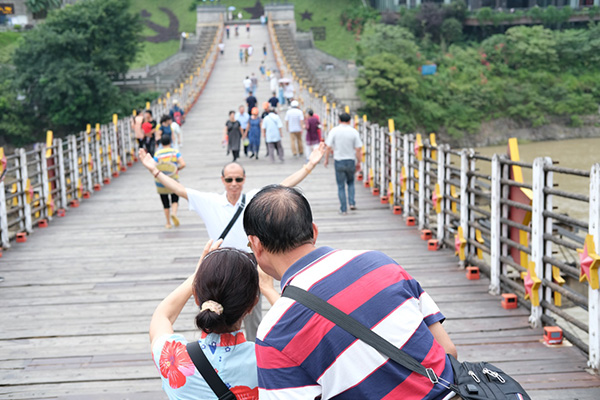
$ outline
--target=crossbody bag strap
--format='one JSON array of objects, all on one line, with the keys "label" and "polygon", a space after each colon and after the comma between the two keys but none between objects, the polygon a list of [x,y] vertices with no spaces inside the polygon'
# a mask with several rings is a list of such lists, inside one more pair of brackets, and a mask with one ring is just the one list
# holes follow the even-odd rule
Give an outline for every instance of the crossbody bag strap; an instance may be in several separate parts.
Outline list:
[{"label": "crossbody bag strap", "polygon": [[238,208],[226,227],[219,237],[218,239],[225,239],[225,238],[242,212],[245,207],[245,193],[244,195],[243,193],[241,202]]},{"label": "crossbody bag strap", "polygon": [[186,347],[188,353],[196,368],[218,398],[220,400],[236,400],[235,396],[225,384],[221,378],[218,375],[202,350],[198,342],[194,341],[195,342],[188,343]]},{"label": "crossbody bag strap", "polygon": [[288,285],[284,289],[282,296],[290,298],[300,303],[329,320],[355,337],[361,340],[392,360],[411,371],[415,372],[430,379],[432,383],[439,383],[438,378],[434,371],[430,368],[426,368],[418,361],[379,335],[357,321],[353,318],[327,302],[311,293],[295,286]]}]

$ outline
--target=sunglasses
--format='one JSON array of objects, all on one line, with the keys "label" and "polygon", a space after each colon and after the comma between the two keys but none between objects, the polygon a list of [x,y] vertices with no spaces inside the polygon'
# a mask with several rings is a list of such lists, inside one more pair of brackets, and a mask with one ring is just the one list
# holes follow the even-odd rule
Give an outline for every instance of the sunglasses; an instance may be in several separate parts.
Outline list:
[{"label": "sunglasses", "polygon": [[[229,178],[224,178],[224,181],[227,183],[232,183],[234,179],[235,178],[227,177]],[[245,178],[241,177],[236,177],[235,180],[238,184],[239,183],[243,182]]]}]

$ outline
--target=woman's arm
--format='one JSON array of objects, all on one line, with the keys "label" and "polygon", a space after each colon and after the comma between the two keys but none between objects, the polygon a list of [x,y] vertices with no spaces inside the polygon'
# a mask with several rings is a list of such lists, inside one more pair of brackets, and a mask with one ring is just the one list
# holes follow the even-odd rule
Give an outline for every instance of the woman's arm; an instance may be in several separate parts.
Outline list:
[{"label": "woman's arm", "polygon": [[210,239],[205,246],[201,257],[197,264],[196,268],[193,274],[189,277],[178,287],[165,298],[157,307],[153,314],[150,326],[149,333],[151,344],[154,345],[154,341],[162,335],[173,333],[173,325],[187,302],[193,293],[192,287],[195,275],[197,270],[205,256],[211,251],[221,246],[222,240],[217,241],[214,245]]},{"label": "woman's arm", "polygon": [[177,161],[178,166],[178,170],[181,170],[185,168],[186,166],[186,164],[182,156],[180,156]]},{"label": "woman's arm", "polygon": [[272,305],[280,298],[280,294],[275,290],[274,286],[274,282],[273,278],[264,272],[259,265],[258,269],[259,277],[259,286],[261,294],[268,300],[271,305]]},{"label": "woman's arm", "polygon": [[320,143],[319,147],[314,149],[310,155],[309,160],[306,165],[302,166],[299,170],[286,178],[280,183],[283,186],[293,187],[300,183],[304,179],[308,176],[320,161],[326,151],[327,147],[324,143]]}]

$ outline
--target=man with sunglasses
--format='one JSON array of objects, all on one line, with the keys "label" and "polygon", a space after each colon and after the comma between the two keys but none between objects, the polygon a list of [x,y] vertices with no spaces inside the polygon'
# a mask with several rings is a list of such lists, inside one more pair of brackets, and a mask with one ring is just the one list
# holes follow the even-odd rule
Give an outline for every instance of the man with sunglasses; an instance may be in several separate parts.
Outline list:
[{"label": "man with sunglasses", "polygon": [[[193,189],[185,188],[182,184],[167,176],[156,168],[156,161],[143,149],[139,149],[139,158],[155,179],[172,192],[188,201],[190,209],[197,213],[204,221],[209,237],[214,241],[218,240],[232,220],[243,201],[245,206],[260,189],[255,189],[244,193],[245,171],[241,165],[236,162],[226,163],[221,172],[221,179],[226,193],[202,192]],[[283,180],[280,185],[291,187],[295,186],[307,177],[325,154],[326,146],[323,143],[310,154],[308,162],[297,171]],[[243,205],[242,211],[234,221],[232,226],[226,235],[221,247],[230,247],[249,252],[248,239],[243,227]],[[255,341],[256,331],[262,317],[262,311],[259,307],[255,307],[252,313],[244,319],[246,330],[246,338],[250,341]]]}]

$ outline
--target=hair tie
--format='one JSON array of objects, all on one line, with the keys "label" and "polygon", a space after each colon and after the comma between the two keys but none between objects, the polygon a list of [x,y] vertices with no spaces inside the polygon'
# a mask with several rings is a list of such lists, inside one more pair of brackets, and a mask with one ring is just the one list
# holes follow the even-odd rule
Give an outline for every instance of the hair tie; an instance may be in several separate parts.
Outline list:
[{"label": "hair tie", "polygon": [[217,315],[221,315],[224,311],[223,306],[215,301],[211,300],[209,300],[202,303],[201,310],[202,311],[208,310],[213,312],[217,314]]}]

